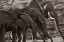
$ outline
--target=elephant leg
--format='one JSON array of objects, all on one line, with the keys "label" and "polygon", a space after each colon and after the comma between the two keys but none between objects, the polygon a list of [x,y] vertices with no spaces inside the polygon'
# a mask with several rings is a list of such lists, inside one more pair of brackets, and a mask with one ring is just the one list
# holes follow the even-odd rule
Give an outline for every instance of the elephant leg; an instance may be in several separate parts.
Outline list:
[{"label": "elephant leg", "polygon": [[47,32],[47,31],[42,32],[44,33],[45,37],[48,37],[51,41],[52,42],[53,42],[53,40],[49,35]]},{"label": "elephant leg", "polygon": [[37,37],[37,32],[36,31],[32,29],[33,36],[33,40],[35,40]]},{"label": "elephant leg", "polygon": [[43,34],[44,32],[44,35],[50,39],[51,39],[51,42],[53,42],[53,40],[49,35],[47,31],[47,29],[45,24],[46,23],[42,24],[44,30]]},{"label": "elephant leg", "polygon": [[[26,41],[26,34],[25,29],[22,28],[22,30],[19,26],[17,33],[19,39],[18,42],[21,42],[21,38],[22,40],[22,42],[27,42]],[[21,37],[21,31],[23,33],[23,37]]]},{"label": "elephant leg", "polygon": [[36,30],[40,35],[43,41],[46,42],[44,38],[44,33],[42,36],[41,32],[36,25],[32,22],[30,22],[34,30]]},{"label": "elephant leg", "polygon": [[[33,29],[32,28],[33,40],[37,39],[37,31]],[[36,25],[38,24],[36,23],[35,23]]]},{"label": "elephant leg", "polygon": [[12,42],[16,42],[16,38],[17,30],[17,26],[15,25],[13,25],[12,32],[12,39],[13,37]]},{"label": "elephant leg", "polygon": [[26,36],[27,32],[26,34],[25,29],[23,29],[22,33],[23,31],[23,42],[26,42]]},{"label": "elephant leg", "polygon": [[49,35],[47,32],[47,25],[45,21],[46,21],[43,16],[43,22],[45,23],[40,23],[42,27],[44,35],[48,35],[46,36],[51,39],[51,42],[53,42],[53,40]]},{"label": "elephant leg", "polygon": [[47,32],[46,22],[44,20],[44,23],[42,23],[39,21],[38,20],[37,24],[39,28],[43,33],[44,35],[44,40],[46,36],[47,37],[51,39],[51,42],[53,42],[52,38],[51,38]]},{"label": "elephant leg", "polygon": [[48,37],[51,41],[52,42],[53,42],[53,40],[49,35],[48,33],[44,31],[43,34],[44,32],[45,37]]},{"label": "elephant leg", "polygon": [[44,23],[42,24],[44,31],[43,32],[46,38],[47,37],[52,40],[50,41],[53,42],[53,40],[49,35],[47,31],[46,25]]},{"label": "elephant leg", "polygon": [[3,23],[0,28],[0,42],[4,42],[4,38],[5,32],[5,25]]},{"label": "elephant leg", "polygon": [[17,32],[18,38],[18,42],[21,42],[22,37],[21,36],[21,29],[18,28]]}]

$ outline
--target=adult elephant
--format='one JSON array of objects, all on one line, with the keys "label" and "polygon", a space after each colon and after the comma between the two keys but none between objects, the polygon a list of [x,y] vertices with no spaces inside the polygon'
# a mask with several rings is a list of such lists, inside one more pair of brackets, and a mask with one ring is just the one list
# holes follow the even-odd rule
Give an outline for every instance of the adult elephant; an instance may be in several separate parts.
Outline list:
[{"label": "adult elephant", "polygon": [[[4,41],[5,29],[6,29],[5,26],[7,23],[11,23],[9,24],[13,23],[14,19],[10,16],[8,15],[10,14],[8,14],[2,10],[0,10],[0,26],[1,24],[0,29],[0,42],[4,42]],[[14,39],[13,42],[15,42],[15,38],[12,39]],[[16,28],[15,24],[14,27],[15,28]],[[15,33],[15,30],[14,31]],[[14,35],[15,37],[15,34]]]},{"label": "adult elephant", "polygon": [[[64,37],[61,32],[59,26],[58,16],[54,9],[54,7],[52,3],[50,1],[42,2],[42,0],[33,0],[30,4],[29,6],[32,8],[37,8],[42,14],[43,15],[48,19],[48,15],[49,17],[48,12],[51,12],[53,14],[50,14],[50,17],[54,17],[51,19],[55,18],[57,26],[57,28],[61,35],[64,40]],[[39,12],[35,10],[37,14]],[[41,27],[41,26],[42,25],[38,26]],[[46,28],[46,26],[43,27]],[[34,7],[33,5],[34,3]],[[45,24],[46,24],[46,23],[45,22]]]},{"label": "adult elephant", "polygon": [[[26,31],[24,31],[28,28],[32,28],[32,29],[37,31],[40,35],[43,40],[43,37],[40,30],[39,29],[35,24],[31,17],[27,14],[24,13],[24,14],[19,17],[22,19],[18,19],[15,23],[19,28],[18,29],[18,35],[19,41],[17,42],[21,42],[21,31],[23,28],[23,35],[24,33],[23,38],[23,42],[26,42]],[[45,40],[43,41],[45,42]]]},{"label": "adult elephant", "polygon": [[[43,15],[47,18],[49,18],[50,16],[51,19],[55,19],[55,20],[57,27],[57,28],[63,39],[64,41],[64,37],[60,30],[58,17],[57,13],[55,12],[54,5],[49,1],[45,1],[47,2],[41,3],[40,7],[42,11],[44,14]],[[49,15],[49,13],[50,13],[50,14]],[[49,17],[48,17],[48,16],[49,16]]]}]

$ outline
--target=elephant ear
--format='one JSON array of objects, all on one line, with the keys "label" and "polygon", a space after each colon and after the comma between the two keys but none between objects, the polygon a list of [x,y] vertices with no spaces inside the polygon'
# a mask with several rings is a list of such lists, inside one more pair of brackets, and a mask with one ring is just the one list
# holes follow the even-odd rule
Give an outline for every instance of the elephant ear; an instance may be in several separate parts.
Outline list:
[{"label": "elephant ear", "polygon": [[13,22],[13,19],[6,13],[1,10],[0,11],[0,24],[8,23]]}]

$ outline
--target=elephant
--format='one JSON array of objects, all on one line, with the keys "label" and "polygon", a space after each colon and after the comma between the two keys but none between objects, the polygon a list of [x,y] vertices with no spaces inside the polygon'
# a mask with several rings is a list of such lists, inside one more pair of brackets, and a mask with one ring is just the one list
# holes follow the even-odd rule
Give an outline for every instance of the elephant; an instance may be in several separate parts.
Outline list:
[{"label": "elephant", "polygon": [[[54,17],[57,27],[57,28],[63,39],[64,41],[64,37],[60,30],[58,17],[57,13],[55,12],[54,5],[49,1],[42,3],[41,6],[43,12],[44,10],[43,14],[44,13],[43,15],[48,18],[49,18],[48,12],[50,12],[50,16],[51,16],[53,20]],[[42,7],[46,6],[45,9]]]},{"label": "elephant", "polygon": [[[58,16],[56,12],[55,11],[54,6],[50,1],[42,2],[40,1],[42,0],[36,0],[36,1],[39,5],[40,8],[36,8],[38,9],[42,9],[40,10],[42,14],[43,12],[42,16],[43,14],[48,20],[49,17],[48,12],[52,13],[49,15],[54,18],[57,26],[57,28],[63,39],[64,39],[64,37],[60,30],[59,25]],[[40,3],[38,3],[38,2],[39,2]],[[35,5],[35,4],[34,3],[34,5]],[[36,5],[37,5],[38,4],[36,4]]]},{"label": "elephant", "polygon": [[[9,24],[13,23],[14,20],[8,15],[10,14],[8,14],[2,10],[0,10],[0,42],[4,42],[4,41],[5,29],[6,29],[5,26],[7,23],[11,23]],[[14,28],[16,28],[15,25]],[[15,35],[14,34],[14,36],[15,36]],[[15,39],[15,38],[14,37],[14,39]],[[14,40],[13,39],[13,41],[14,41]]]},{"label": "elephant", "polygon": [[[31,17],[27,14],[24,13],[24,15],[22,15],[22,12],[20,18],[22,19],[18,19],[15,23],[19,28],[18,29],[18,35],[19,41],[17,42],[21,42],[21,31],[23,28],[23,35],[24,33],[23,38],[23,42],[26,42],[26,31],[25,30],[30,27],[31,28],[35,30],[39,33],[43,40],[43,37],[40,30],[39,29],[35,24]],[[45,41],[44,40],[44,42],[45,42]]]},{"label": "elephant", "polygon": [[[60,30],[59,25],[58,16],[54,9],[54,5],[49,1],[44,2],[40,2],[43,0],[35,0],[31,2],[29,6],[29,7],[33,8],[37,8],[42,14],[43,15],[48,19],[49,17],[48,12],[52,13],[54,13],[49,15],[54,18],[55,18],[56,23],[58,31],[59,31],[63,39],[64,39],[64,37]],[[46,27],[45,25],[44,29]],[[38,13],[36,10],[35,11]],[[34,3],[34,7],[33,5]],[[44,8],[45,8],[45,9],[44,10]],[[44,19],[45,19],[45,18],[44,17]],[[40,26],[41,26],[41,25],[40,24]]]},{"label": "elephant", "polygon": [[[4,36],[5,32],[12,31],[13,38],[12,42],[16,42],[16,34],[17,26],[14,24],[15,22],[18,18],[17,14],[16,13],[11,11],[12,9],[7,10],[9,11],[1,10],[0,11],[0,20],[1,18],[0,22],[1,26],[0,24],[0,42],[4,42]],[[10,27],[7,25],[11,25],[12,28],[8,28]]]},{"label": "elephant", "polygon": [[[25,24],[22,18],[21,20],[20,17],[19,18],[20,15],[15,12],[11,9],[7,10],[9,11],[3,11],[3,13],[5,13],[9,15],[13,20],[13,22],[11,23],[6,23],[5,26],[5,32],[12,31],[12,42],[16,42],[16,33],[18,36],[18,38],[20,38],[18,41],[19,42],[21,42],[21,32],[22,31],[24,35],[23,34],[24,39],[23,42],[26,42],[25,38],[26,38],[25,30],[26,28]],[[20,25],[21,27],[22,28],[19,27]],[[25,19],[25,21],[26,21],[26,20]],[[18,15],[19,15],[19,16],[18,16]]]}]

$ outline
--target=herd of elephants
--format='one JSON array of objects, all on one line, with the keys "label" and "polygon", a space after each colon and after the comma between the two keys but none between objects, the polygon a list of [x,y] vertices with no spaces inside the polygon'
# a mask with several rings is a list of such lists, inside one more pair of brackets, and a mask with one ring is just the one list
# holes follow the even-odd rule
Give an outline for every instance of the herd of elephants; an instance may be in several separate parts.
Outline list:
[{"label": "herd of elephants", "polygon": [[[22,9],[14,9],[16,10],[9,9],[8,11],[2,10],[0,10],[0,42],[5,42],[4,38],[5,32],[12,31],[12,38],[13,36],[12,42],[16,42],[16,34],[17,34],[19,39],[18,42],[21,42],[21,37],[22,39],[21,34],[22,31],[23,35],[23,42],[26,42],[26,31],[29,27],[30,28],[33,30],[38,32],[41,37],[41,39],[45,42],[46,42],[45,39],[45,37],[47,37],[52,40],[50,41],[53,42],[53,39],[48,35],[47,31],[46,22],[45,23],[46,19],[45,21],[46,17],[48,19],[50,16],[54,18],[56,22],[57,26],[57,28],[63,39],[64,41],[64,37],[60,30],[59,25],[58,16],[54,9],[54,8],[53,4],[49,1],[43,2],[40,1],[42,0],[32,0],[28,7],[26,7]],[[34,36],[37,34],[34,32],[32,33],[34,33],[33,37],[36,38]],[[41,33],[42,31],[43,33],[44,34]],[[40,2],[41,2],[41,3],[40,4]]]}]

